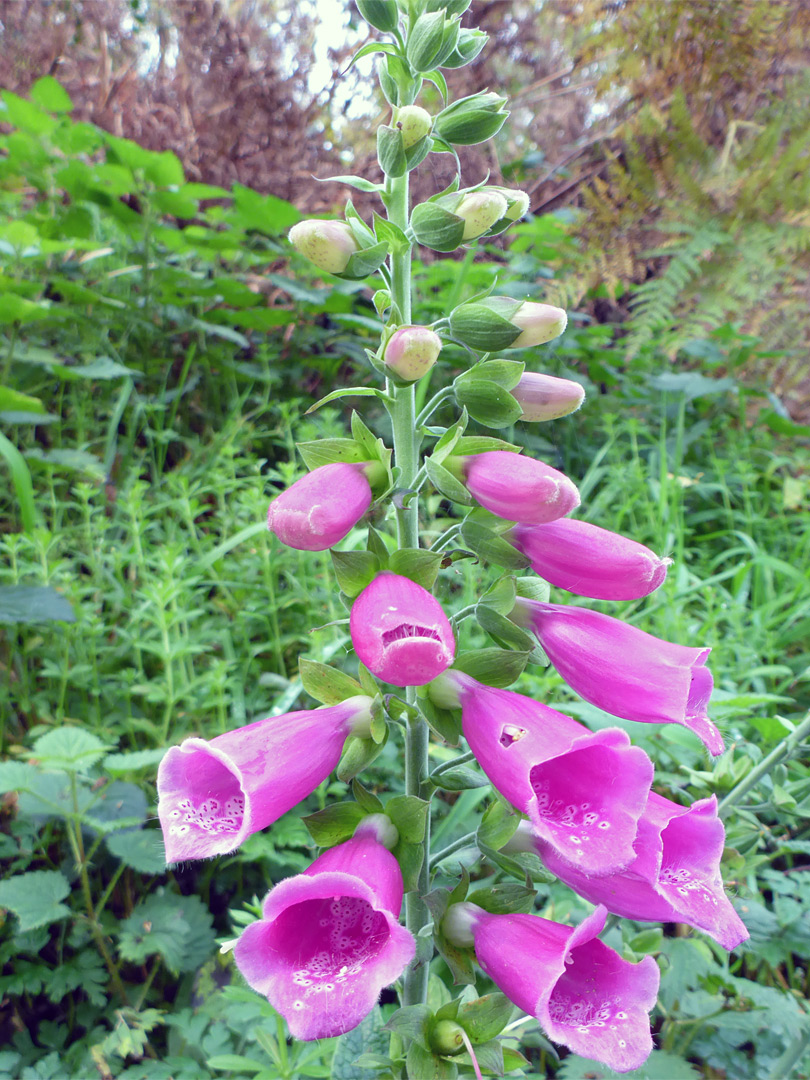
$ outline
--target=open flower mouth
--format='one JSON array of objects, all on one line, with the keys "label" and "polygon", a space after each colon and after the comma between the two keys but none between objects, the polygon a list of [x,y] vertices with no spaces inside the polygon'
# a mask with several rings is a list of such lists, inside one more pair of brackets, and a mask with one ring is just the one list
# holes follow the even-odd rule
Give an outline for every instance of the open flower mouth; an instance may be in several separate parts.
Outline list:
[{"label": "open flower mouth", "polygon": [[185,754],[173,747],[158,808],[165,839],[167,859],[173,861],[189,858],[204,858],[232,850],[244,824],[246,811],[246,797],[238,777],[204,745]]},{"label": "open flower mouth", "polygon": [[387,647],[397,642],[412,639],[427,639],[442,643],[442,639],[438,631],[432,628],[408,623],[401,623],[392,629],[383,631],[382,636],[383,647]]}]

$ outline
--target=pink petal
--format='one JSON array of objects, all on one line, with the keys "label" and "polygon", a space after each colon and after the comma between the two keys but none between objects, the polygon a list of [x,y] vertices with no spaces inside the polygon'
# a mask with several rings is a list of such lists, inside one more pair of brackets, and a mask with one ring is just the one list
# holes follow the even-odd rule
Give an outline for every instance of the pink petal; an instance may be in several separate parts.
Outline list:
[{"label": "pink petal", "polygon": [[469,491],[483,507],[508,520],[529,524],[536,524],[552,521],[569,513],[579,505],[580,499],[576,486],[564,474],[540,461],[507,451],[491,451],[466,458],[464,462],[465,481]]},{"label": "pink petal", "polygon": [[332,547],[345,537],[370,508],[373,493],[364,472],[364,463],[334,463],[318,467],[294,483],[271,503],[268,513],[268,528],[286,545],[300,550],[319,551]]}]

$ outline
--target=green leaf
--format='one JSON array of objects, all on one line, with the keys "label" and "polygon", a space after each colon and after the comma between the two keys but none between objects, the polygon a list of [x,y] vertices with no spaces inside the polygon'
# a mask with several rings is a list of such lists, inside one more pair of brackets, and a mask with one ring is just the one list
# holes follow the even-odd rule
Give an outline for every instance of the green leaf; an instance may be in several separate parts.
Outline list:
[{"label": "green leaf", "polygon": [[110,380],[126,376],[139,377],[140,373],[119,363],[108,357],[100,357],[88,364],[71,366],[61,365],[54,366],[54,370],[68,378],[76,378],[98,380]]},{"label": "green leaf", "polygon": [[322,663],[299,657],[299,671],[302,684],[307,693],[321,703],[327,705],[337,704],[348,698],[362,694],[362,687],[358,682],[343,672]]},{"label": "green leaf", "polygon": [[37,775],[37,770],[35,766],[25,763],[14,761],[0,762],[0,794],[16,791],[30,790]]},{"label": "green leaf", "polygon": [[490,781],[480,773],[463,765],[461,765],[445,771],[430,780],[436,787],[450,791],[457,791],[488,786]]},{"label": "green leaf", "polygon": [[296,444],[299,452],[307,468],[311,470],[323,465],[338,462],[361,462],[369,459],[362,449],[354,439],[342,438],[329,438],[304,442]]},{"label": "green leaf", "polygon": [[362,1054],[375,1054],[381,1057],[388,1057],[390,1038],[382,1030],[382,1015],[379,1007],[375,1006],[359,1025],[338,1038],[331,1064],[331,1080],[378,1080],[379,1070],[358,1067],[355,1063]]},{"label": "green leaf", "polygon": [[409,1040],[415,1041],[427,1051],[429,1044],[428,1022],[431,1017],[431,1011],[427,1004],[417,1004],[402,1007],[395,1011],[382,1030],[393,1032]]},{"label": "green leaf", "polygon": [[32,101],[41,108],[51,113],[69,113],[73,108],[73,103],[69,95],[56,79],[51,76],[44,76],[35,81],[31,87],[29,93]]},{"label": "green leaf", "polygon": [[478,681],[497,688],[507,688],[517,680],[525,668],[530,656],[528,652],[495,648],[487,648],[478,650],[468,650],[456,656],[453,667],[473,677]]},{"label": "green leaf", "polygon": [[342,183],[359,190],[369,193],[376,193],[383,190],[383,185],[374,183],[362,177],[347,174],[325,178],[320,182],[329,182]]},{"label": "green leaf", "polygon": [[303,822],[317,846],[325,848],[332,847],[350,838],[358,825],[366,815],[364,808],[357,802],[345,802],[329,805],[322,810],[302,818]]},{"label": "green leaf", "polygon": [[163,747],[130,752],[109,754],[104,760],[103,767],[105,772],[115,775],[128,774],[146,768],[151,768],[161,761],[166,752]]},{"label": "green leaf", "polygon": [[3,105],[0,111],[0,121],[5,124],[10,124],[31,135],[40,136],[50,132],[56,127],[56,120],[42,111],[35,104],[8,91],[3,91],[0,95]]},{"label": "green leaf", "polygon": [[425,549],[401,548],[392,553],[389,562],[388,569],[395,573],[410,579],[429,591],[434,587],[443,558],[442,553],[435,553]]},{"label": "green leaf", "polygon": [[301,214],[292,204],[272,195],[263,195],[236,182],[232,189],[234,204],[231,214],[233,219],[247,229],[254,230],[272,236],[281,234],[301,220]]},{"label": "green leaf", "polygon": [[398,795],[389,799],[385,805],[385,812],[396,827],[399,833],[400,839],[408,843],[417,844],[421,843],[425,836],[429,804],[426,800],[413,796]]},{"label": "green leaf", "polygon": [[235,1054],[222,1054],[211,1057],[206,1060],[207,1068],[234,1073],[257,1073],[267,1069],[267,1062],[259,1062],[254,1059]]},{"label": "green leaf", "polygon": [[142,964],[150,955],[160,955],[173,974],[196,971],[211,955],[216,944],[210,912],[197,896],[178,896],[161,889],[137,905],[132,914],[121,923],[119,933],[119,950],[123,960]]},{"label": "green leaf", "polygon": [[330,553],[340,589],[349,599],[358,596],[382,569],[378,556],[369,551],[342,551],[331,549]]},{"label": "green leaf", "polygon": [[595,1063],[592,1059],[586,1059],[576,1055],[570,1055],[565,1058],[559,1071],[555,1074],[558,1080],[694,1080],[703,1074],[681,1057],[662,1050],[653,1050],[644,1065],[629,1072],[618,1073],[604,1065]]},{"label": "green leaf", "polygon": [[38,870],[14,876],[0,883],[0,907],[10,909],[19,919],[18,931],[23,932],[53,923],[70,915],[70,909],[60,902],[70,893],[71,887],[66,877],[60,871]]},{"label": "green leaf", "polygon": [[[32,480],[26,461],[15,445],[0,431],[0,458],[4,459],[9,469],[19,505],[20,518],[25,532],[32,533],[36,525],[37,514],[34,501]],[[0,601],[0,621],[30,621],[26,618],[15,618],[8,620],[3,620],[2,605]],[[0,589],[0,596],[9,594],[9,589],[21,588],[19,585]]]},{"label": "green leaf", "polygon": [[336,390],[328,394],[306,410],[305,415],[310,414],[329,402],[340,398],[360,396],[367,397],[376,397],[381,398],[385,396],[383,392],[378,389],[370,387],[350,387]]},{"label": "green leaf", "polygon": [[8,387],[0,386],[0,412],[14,411],[44,414],[46,410],[40,399],[27,395]]},{"label": "green leaf", "polygon": [[502,537],[486,526],[466,518],[462,526],[461,535],[464,543],[472,549],[482,559],[510,569],[526,569],[529,565],[528,559]]},{"label": "green leaf", "polygon": [[467,896],[467,901],[475,904],[487,911],[494,914],[517,913],[530,913],[533,909],[534,902],[536,895],[535,890],[522,885],[507,883],[476,890]]},{"label": "green leaf", "polygon": [[117,831],[105,837],[105,843],[110,853],[126,865],[142,874],[155,875],[164,873],[166,869],[165,851],[160,831],[156,829],[139,829],[133,830]]},{"label": "green leaf", "polygon": [[33,745],[32,756],[45,766],[70,772],[83,770],[96,763],[106,754],[110,747],[95,735],[76,726],[66,725],[54,729],[37,738]]},{"label": "green leaf", "polygon": [[[442,465],[437,463],[432,457],[427,457],[424,463],[428,477],[435,488],[443,495],[452,501],[467,505],[471,505],[474,501],[466,486]],[[523,566],[529,564],[524,560]]]},{"label": "green leaf", "polygon": [[75,622],[76,617],[69,602],[53,588],[45,586],[1,586],[0,591],[0,624],[33,623],[52,621]]},{"label": "green leaf", "polygon": [[101,482],[106,479],[107,474],[103,464],[99,459],[89,452],[74,448],[44,450],[38,447],[26,452],[26,458],[35,461],[52,468],[63,468],[83,472],[94,480]]}]

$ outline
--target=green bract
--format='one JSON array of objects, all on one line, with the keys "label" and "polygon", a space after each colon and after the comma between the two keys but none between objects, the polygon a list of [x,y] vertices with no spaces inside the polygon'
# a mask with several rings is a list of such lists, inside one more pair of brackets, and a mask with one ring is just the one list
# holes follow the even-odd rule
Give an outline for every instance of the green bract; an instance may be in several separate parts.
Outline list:
[{"label": "green bract", "polygon": [[372,26],[384,33],[390,33],[398,27],[399,19],[399,12],[396,0],[355,0],[357,8],[362,17]]},{"label": "green bract", "polygon": [[437,115],[434,124],[434,132],[449,143],[460,145],[471,145],[486,141],[498,132],[509,114],[504,108],[507,99],[491,92],[483,92],[454,102]]}]

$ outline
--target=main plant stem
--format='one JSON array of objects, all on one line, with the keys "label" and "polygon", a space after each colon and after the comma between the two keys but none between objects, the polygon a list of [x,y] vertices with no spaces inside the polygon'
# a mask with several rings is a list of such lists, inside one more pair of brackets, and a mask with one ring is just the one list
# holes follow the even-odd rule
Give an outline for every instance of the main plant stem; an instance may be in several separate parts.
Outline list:
[{"label": "main plant stem", "polygon": [[[419,464],[419,442],[417,434],[415,408],[415,384],[395,386],[389,381],[388,390],[394,400],[388,408],[392,419],[394,463],[401,471],[398,484],[404,491],[413,487]],[[408,718],[405,736],[405,789],[408,796],[424,797],[428,771],[428,729],[424,719],[419,715]],[[428,891],[430,833],[428,816],[422,864],[417,890],[406,893],[405,901],[406,926],[416,938],[428,921],[428,911],[421,897]],[[411,249],[404,252],[392,255],[390,260],[392,301],[400,313],[403,325],[411,322]],[[409,194],[408,173],[401,177],[387,179],[385,201],[389,220],[404,230],[409,226]],[[415,493],[405,505],[398,505],[396,511],[398,548],[415,548],[419,546],[418,517],[418,497]],[[418,952],[416,963],[405,973],[402,1005],[420,1004],[427,999],[428,964],[420,961]],[[407,702],[416,705],[416,691],[413,686],[406,689]]]}]

